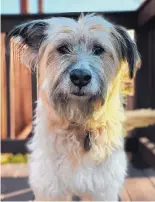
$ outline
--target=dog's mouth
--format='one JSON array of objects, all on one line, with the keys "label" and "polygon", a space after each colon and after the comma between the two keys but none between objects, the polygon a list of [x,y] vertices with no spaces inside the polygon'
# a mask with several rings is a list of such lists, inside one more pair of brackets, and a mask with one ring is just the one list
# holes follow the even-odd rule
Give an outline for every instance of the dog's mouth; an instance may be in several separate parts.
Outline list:
[{"label": "dog's mouth", "polygon": [[73,89],[70,91],[70,95],[76,97],[78,97],[81,98],[79,97],[83,98],[92,97],[93,96],[91,92],[87,90],[82,88],[77,88],[79,89],[75,88],[77,89]]},{"label": "dog's mouth", "polygon": [[77,90],[79,91],[71,91],[70,93],[71,97],[72,95],[74,99],[74,96],[76,98],[78,98],[83,99],[81,98],[87,99],[96,98],[100,97],[99,94],[95,94],[90,92],[85,92],[81,90]]},{"label": "dog's mouth", "polygon": [[80,97],[85,96],[87,95],[83,92],[72,92],[71,95],[72,95]]},{"label": "dog's mouth", "polygon": [[88,98],[92,97],[92,94],[87,92],[82,91],[84,90],[79,90],[77,91],[72,91],[71,90],[70,95],[76,98]]}]

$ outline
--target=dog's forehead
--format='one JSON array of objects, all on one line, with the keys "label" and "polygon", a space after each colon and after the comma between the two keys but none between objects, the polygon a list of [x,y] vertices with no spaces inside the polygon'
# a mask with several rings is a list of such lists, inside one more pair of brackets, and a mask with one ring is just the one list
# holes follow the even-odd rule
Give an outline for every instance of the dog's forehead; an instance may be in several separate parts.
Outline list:
[{"label": "dog's forehead", "polygon": [[91,30],[102,31],[106,32],[110,31],[110,30],[112,26],[112,24],[110,23],[102,17],[100,16],[91,15],[87,15],[81,18],[79,18],[79,20],[77,22],[79,26],[80,27]]},{"label": "dog's forehead", "polygon": [[49,24],[49,27],[47,31],[48,36],[50,37],[54,35],[55,38],[58,37],[62,36],[68,38],[69,34],[71,36],[75,36],[76,34],[76,39],[81,38],[81,40],[84,40],[85,37],[93,37],[96,33],[96,35],[105,34],[109,34],[110,30],[111,30],[112,24],[110,23],[102,17],[100,16],[91,15],[87,15],[83,17],[81,17],[77,20],[76,20],[69,18],[53,18],[48,20]]}]

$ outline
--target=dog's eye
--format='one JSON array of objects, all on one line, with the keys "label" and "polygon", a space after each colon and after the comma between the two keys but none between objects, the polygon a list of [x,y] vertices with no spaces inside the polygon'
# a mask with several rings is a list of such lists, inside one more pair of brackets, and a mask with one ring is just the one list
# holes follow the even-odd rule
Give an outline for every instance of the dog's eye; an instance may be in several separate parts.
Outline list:
[{"label": "dog's eye", "polygon": [[100,55],[104,53],[105,49],[104,51],[104,48],[98,45],[95,45],[92,50],[94,55],[100,56]]},{"label": "dog's eye", "polygon": [[57,50],[60,54],[65,55],[63,54],[68,54],[70,51],[69,47],[67,45],[63,45],[59,47],[58,46]]}]

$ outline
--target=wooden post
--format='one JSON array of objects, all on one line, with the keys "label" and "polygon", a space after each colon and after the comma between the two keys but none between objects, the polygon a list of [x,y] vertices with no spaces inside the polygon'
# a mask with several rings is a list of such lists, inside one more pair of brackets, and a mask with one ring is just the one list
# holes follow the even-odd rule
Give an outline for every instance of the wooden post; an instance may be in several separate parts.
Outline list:
[{"label": "wooden post", "polygon": [[14,64],[15,57],[14,54],[14,44],[12,38],[10,41],[10,133],[11,139],[14,139],[15,137],[15,79]]},{"label": "wooden post", "polygon": [[23,129],[31,122],[32,122],[32,96],[31,91],[32,93],[31,76],[31,70],[23,64],[21,62],[21,57],[23,57],[24,53],[24,49],[26,49],[26,47],[22,47],[22,49],[19,45],[18,40],[11,39],[11,47],[10,51],[11,55],[10,62],[10,101],[11,127],[10,125],[11,131],[11,139],[16,139]]},{"label": "wooden post", "polygon": [[20,10],[21,14],[25,14],[29,13],[29,0],[20,0]]},{"label": "wooden post", "polygon": [[43,13],[43,0],[38,0],[38,13]]},{"label": "wooden post", "polygon": [[6,69],[5,52],[5,33],[1,33],[1,38],[0,42],[2,43],[0,43],[1,49],[1,62],[0,79],[0,92],[1,90],[0,97],[0,109],[1,113],[0,118],[0,124],[1,128],[0,130],[1,134],[1,138],[4,139],[8,138],[7,137],[7,90],[6,73]]}]

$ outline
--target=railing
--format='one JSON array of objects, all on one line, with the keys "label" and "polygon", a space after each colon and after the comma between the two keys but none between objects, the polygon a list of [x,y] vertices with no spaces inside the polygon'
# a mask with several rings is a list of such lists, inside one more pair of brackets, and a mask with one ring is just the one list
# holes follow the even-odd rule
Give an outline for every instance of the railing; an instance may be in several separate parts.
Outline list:
[{"label": "railing", "polygon": [[[1,76],[1,87],[2,91],[1,100],[1,126],[2,152],[17,152],[26,151],[24,145],[27,139],[31,135],[32,127],[32,120],[33,114],[35,107],[35,102],[37,98],[37,86],[36,77],[35,73],[31,73],[31,70],[21,63],[19,57],[20,59],[21,49],[20,52],[17,45],[16,45],[14,40],[11,40],[10,45],[10,54],[6,54],[8,45],[5,41],[7,33],[15,26],[24,22],[36,19],[48,18],[54,16],[62,16],[76,18],[81,14],[78,13],[70,13],[66,14],[62,14],[48,15],[44,14],[26,15],[2,15],[1,44],[2,53]],[[135,12],[114,12],[112,13],[104,13],[104,15],[110,20],[116,23],[124,26],[131,29],[135,28],[136,24],[136,16]],[[130,20],[132,15],[132,19],[135,18],[135,20]]]},{"label": "railing", "polygon": [[[2,67],[2,76],[1,74],[2,84],[1,88],[2,90],[1,94],[2,98],[1,108],[2,114],[2,125],[1,138],[4,139],[10,138],[11,139],[24,139],[28,136],[32,129],[32,90],[31,77],[31,73],[30,69],[26,68],[25,65],[21,64],[20,59],[20,55],[22,50],[19,51],[19,49],[17,45],[14,40],[11,40],[10,45],[10,62],[8,70],[5,55],[6,50],[5,46],[5,42],[6,34],[2,32],[1,37],[2,62],[1,69]],[[23,134],[23,131],[25,131],[25,128],[30,128],[26,130],[27,133]],[[8,119],[7,115],[8,116],[10,117],[9,124],[8,126]]]},{"label": "railing", "polygon": [[20,60],[20,56],[23,50],[19,47],[15,40],[11,39],[10,43],[10,54],[8,54],[8,44],[6,44],[6,33],[2,32],[1,35],[1,80],[0,84],[1,92],[1,106],[0,104],[1,112],[1,130],[2,148],[2,152],[10,152],[15,151],[20,152],[25,151],[24,145],[26,141],[31,134],[32,130],[32,120],[33,110],[36,98],[36,77],[34,73],[32,74],[30,69],[23,64],[22,64]]}]

